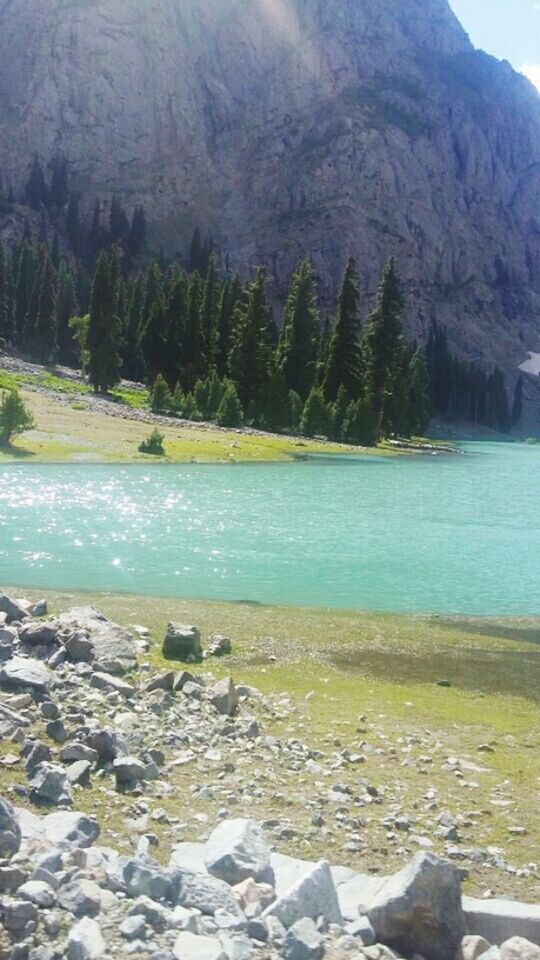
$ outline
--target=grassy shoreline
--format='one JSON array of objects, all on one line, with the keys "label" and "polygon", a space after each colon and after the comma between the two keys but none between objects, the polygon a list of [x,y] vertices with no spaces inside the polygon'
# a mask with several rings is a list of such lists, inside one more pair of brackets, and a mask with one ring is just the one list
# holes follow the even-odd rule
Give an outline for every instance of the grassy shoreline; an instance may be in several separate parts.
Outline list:
[{"label": "grassy shoreline", "polygon": [[[93,604],[119,623],[145,625],[151,632],[151,649],[141,660],[152,669],[171,668],[161,655],[161,642],[168,619],[197,624],[205,640],[211,633],[226,633],[233,641],[233,656],[193,668],[254,685],[271,698],[288,697],[294,705],[294,722],[281,723],[278,718],[269,731],[285,738],[298,735],[317,750],[328,752],[330,744],[360,752],[367,741],[371,749],[361,767],[338,769],[327,783],[346,782],[354,792],[360,775],[378,787],[383,805],[377,816],[361,814],[369,852],[355,856],[342,847],[338,830],[328,835],[328,856],[335,862],[350,863],[354,868],[385,871],[402,863],[402,848],[415,852],[415,841],[403,836],[394,841],[381,826],[380,818],[389,808],[404,811],[420,833],[442,810],[458,817],[464,849],[496,847],[517,869],[527,864],[540,836],[535,810],[540,780],[540,728],[538,706],[540,686],[540,618],[471,618],[381,614],[322,609],[239,604],[127,595],[9,589],[13,595],[46,596],[53,613],[75,604]],[[305,801],[310,789],[310,776],[300,776],[294,786],[280,783],[278,797],[285,791],[288,799],[254,812],[262,817],[275,815],[282,803],[299,833],[294,849],[300,855],[314,855]],[[528,899],[540,893],[540,881],[534,872],[528,876],[510,875],[479,864],[467,887],[479,893],[488,887]],[[425,792],[437,796],[433,815]],[[464,765],[458,778],[452,757]],[[510,833],[517,826],[527,831],[522,836]],[[450,680],[450,688],[436,685],[440,679]],[[444,852],[444,844],[435,840],[435,851]]]}]

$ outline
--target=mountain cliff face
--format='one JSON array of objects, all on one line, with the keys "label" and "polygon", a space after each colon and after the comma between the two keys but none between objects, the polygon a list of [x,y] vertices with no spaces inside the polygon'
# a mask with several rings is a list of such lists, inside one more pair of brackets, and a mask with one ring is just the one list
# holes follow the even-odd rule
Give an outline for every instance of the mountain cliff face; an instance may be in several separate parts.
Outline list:
[{"label": "mountain cliff face", "polygon": [[321,293],[330,300],[349,252],[357,256],[367,298],[373,294],[380,269],[390,255],[397,255],[408,298],[410,335],[423,336],[434,318],[447,327],[454,347],[463,355],[514,370],[540,345],[540,98],[530,84],[507,65],[474,50],[445,0],[187,0],[0,0],[0,165],[4,178],[20,189],[35,151],[46,164],[60,151],[68,158],[73,183],[88,197],[120,195],[125,205],[144,202],[154,235],[173,249],[184,249],[196,223],[213,236],[226,263],[244,270],[261,261],[267,264],[279,291],[296,261],[308,252],[319,272]]}]

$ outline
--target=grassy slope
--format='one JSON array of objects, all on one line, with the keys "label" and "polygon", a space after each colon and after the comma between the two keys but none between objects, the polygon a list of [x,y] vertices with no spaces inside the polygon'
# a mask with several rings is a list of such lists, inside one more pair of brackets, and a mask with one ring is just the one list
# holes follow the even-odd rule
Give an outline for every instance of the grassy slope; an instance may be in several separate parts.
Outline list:
[{"label": "grassy slope", "polygon": [[[20,460],[58,462],[104,461],[117,462],[159,462],[159,458],[146,456],[138,452],[139,443],[152,431],[152,425],[142,420],[111,416],[85,407],[83,393],[79,396],[74,390],[72,403],[61,402],[52,394],[37,393],[22,389],[22,393],[36,420],[36,429],[16,439],[12,447],[0,451],[0,463]],[[253,435],[236,431],[226,431],[196,425],[188,426],[177,425],[171,420],[171,426],[159,426],[165,437],[166,460],[173,462],[203,461],[214,462],[285,461],[311,453],[343,453],[358,449],[335,444],[268,435]]]},{"label": "grassy slope", "polygon": [[[72,602],[96,603],[105,613],[123,623],[141,623],[152,631],[153,644],[148,658],[154,666],[164,666],[159,645],[169,618],[197,624],[205,637],[214,632],[228,633],[234,641],[234,655],[225,661],[212,661],[211,670],[218,675],[230,673],[270,694],[288,692],[297,708],[293,721],[265,723],[264,732],[274,732],[286,739],[292,735],[327,752],[342,746],[357,752],[365,740],[376,748],[361,767],[339,768],[325,784],[348,783],[354,792],[362,775],[387,792],[382,806],[357,812],[362,820],[360,833],[367,842],[366,854],[347,852],[339,827],[331,830],[324,842],[325,856],[363,870],[385,870],[399,866],[406,852],[418,849],[405,834],[390,840],[381,820],[396,808],[408,813],[419,832],[444,809],[464,819],[460,830],[465,848],[499,846],[511,863],[521,867],[529,862],[540,836],[535,812],[539,793],[540,766],[538,702],[540,687],[540,622],[528,619],[492,621],[401,616],[215,603],[121,596],[55,594],[48,594],[53,608],[62,609]],[[309,776],[275,768],[276,791],[244,812],[262,818],[287,818],[299,830],[298,838],[281,849],[307,856],[320,856],[321,838],[310,829],[312,781]],[[213,823],[219,803],[191,800],[193,783],[212,782],[212,772],[197,767],[176,771],[170,809],[189,823],[195,811],[207,813]],[[478,892],[489,887],[502,894],[512,892],[529,899],[538,895],[540,887],[536,879],[514,877],[479,865],[467,887]],[[442,765],[452,755],[485,768],[460,778]],[[123,808],[115,811],[113,802],[104,812],[107,838],[122,832]],[[431,788],[438,792],[436,811],[431,815],[425,793]],[[245,780],[260,774],[255,753],[252,767],[241,771]],[[528,835],[511,837],[508,827],[525,826]],[[436,686],[442,676],[453,682],[449,689]],[[489,744],[494,753],[479,753],[479,745]],[[82,800],[90,807],[97,801],[92,793]],[[189,829],[201,833],[201,824],[194,821]],[[404,761],[416,758],[417,766],[404,766]],[[328,811],[329,824],[336,813]],[[242,802],[235,809],[241,816]]]}]

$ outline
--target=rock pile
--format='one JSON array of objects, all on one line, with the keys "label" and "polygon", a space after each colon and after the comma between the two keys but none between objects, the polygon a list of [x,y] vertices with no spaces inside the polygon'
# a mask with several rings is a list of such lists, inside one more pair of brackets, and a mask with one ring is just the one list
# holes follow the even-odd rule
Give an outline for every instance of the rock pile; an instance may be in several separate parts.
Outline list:
[{"label": "rock pile", "polygon": [[[204,840],[185,839],[181,823],[152,804],[160,798],[173,799],[172,772],[203,759],[231,765],[254,751],[272,757],[273,740],[261,734],[264,698],[254,689],[174,669],[144,674],[138,667],[138,651],[146,646],[143,629],[131,633],[90,608],[77,608],[55,619],[39,620],[46,608],[0,596],[0,736],[10,749],[1,757],[4,770],[18,772],[0,800],[0,959],[8,960],[88,960],[136,955],[146,960],[388,960],[399,956],[448,960],[540,960],[540,908],[511,902],[462,898],[460,871],[429,852],[419,853],[405,869],[388,878],[361,874],[326,861],[311,862],[274,852],[267,836],[272,824],[233,816],[223,806]],[[101,846],[98,817],[81,809],[96,783],[112,801],[135,798],[140,822],[123,825],[133,843]],[[196,628],[170,623],[166,642],[180,644],[182,657],[201,656],[202,646]],[[172,836],[170,857],[159,845],[149,823],[165,818]],[[212,641],[224,655],[229,647],[218,636]],[[196,798],[212,787],[196,787]]]}]

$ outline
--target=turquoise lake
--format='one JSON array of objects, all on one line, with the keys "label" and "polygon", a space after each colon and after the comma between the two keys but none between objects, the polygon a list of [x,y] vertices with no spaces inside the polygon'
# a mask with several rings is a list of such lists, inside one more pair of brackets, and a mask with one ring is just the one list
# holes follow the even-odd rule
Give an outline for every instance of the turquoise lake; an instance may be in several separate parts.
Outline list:
[{"label": "turquoise lake", "polygon": [[290,464],[222,466],[206,465],[49,465],[21,463],[0,466],[0,583],[37,588],[119,592],[180,597],[394,611],[484,614],[540,614],[540,446],[501,444],[465,444],[463,456],[323,458]]}]

